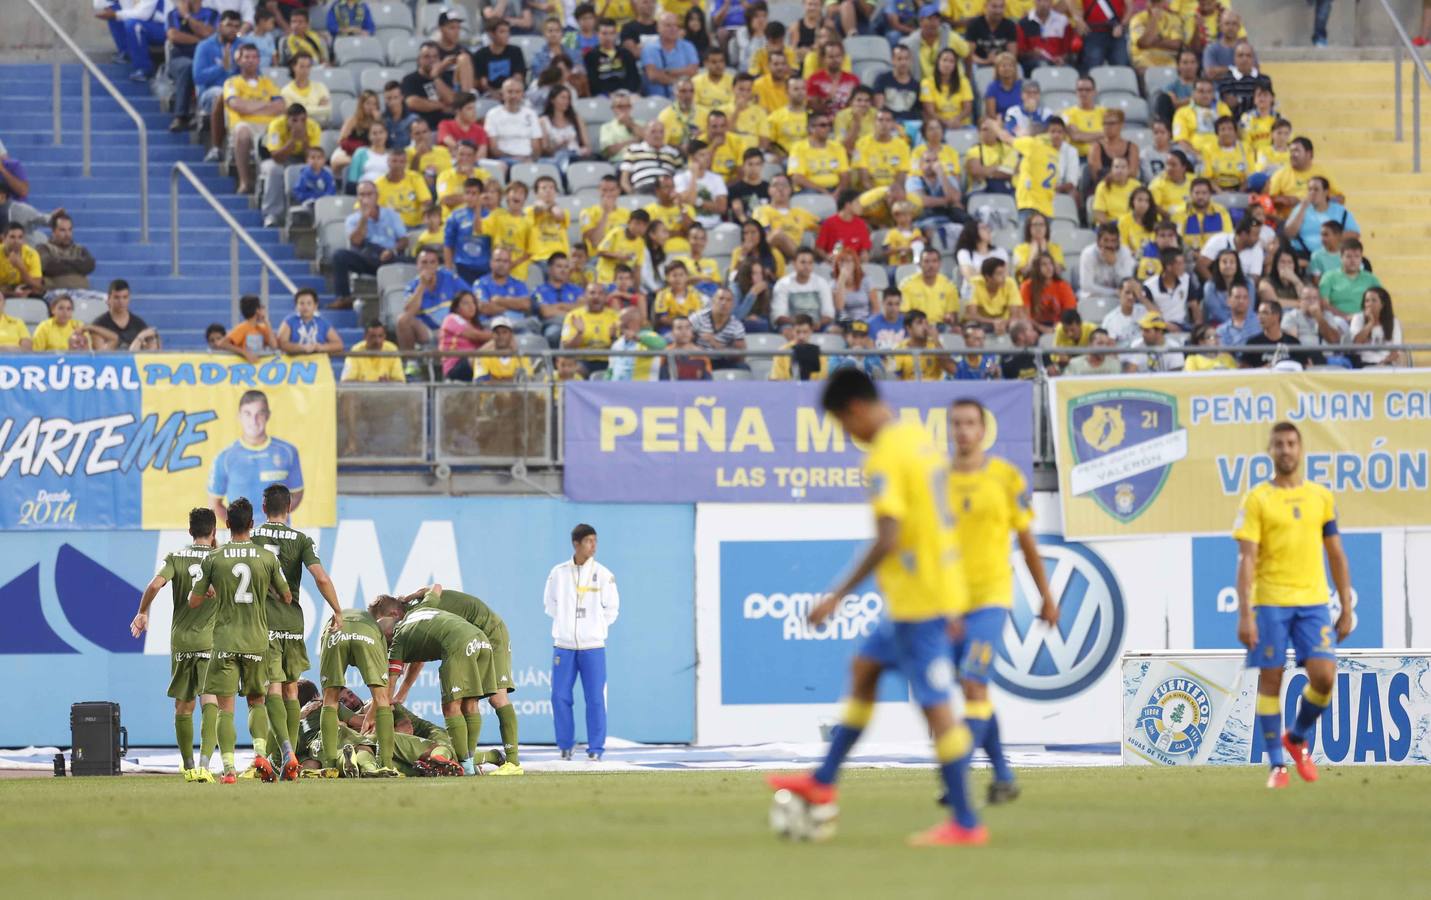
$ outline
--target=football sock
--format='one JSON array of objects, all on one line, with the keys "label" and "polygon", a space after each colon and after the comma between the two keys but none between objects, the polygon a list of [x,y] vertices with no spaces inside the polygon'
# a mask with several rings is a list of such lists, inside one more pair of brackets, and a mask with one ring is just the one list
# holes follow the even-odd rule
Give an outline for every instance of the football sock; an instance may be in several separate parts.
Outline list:
[{"label": "football sock", "polygon": [[194,768],[193,751],[193,721],[192,713],[175,713],[175,725],[176,741],[181,755],[182,767],[186,770]]},{"label": "football sock", "polygon": [[964,704],[963,719],[971,735],[972,747],[977,748],[985,748],[985,737],[989,728],[993,714],[993,707],[991,701],[986,700],[969,700]]},{"label": "football sock", "polygon": [[1279,697],[1275,695],[1268,696],[1259,694],[1256,701],[1256,719],[1268,758],[1270,767],[1284,766],[1285,762],[1283,750],[1280,739],[1282,720]]},{"label": "football sock", "polygon": [[392,767],[393,763],[394,743],[394,718],[391,706],[375,706],[375,712],[376,734],[380,764],[384,768]]},{"label": "football sock", "polygon": [[231,711],[219,711],[216,732],[218,745],[220,750],[224,771],[230,771],[234,769],[234,751],[236,739],[235,713]]},{"label": "football sock", "polygon": [[1003,748],[1001,738],[997,714],[991,714],[982,744],[991,761],[996,781],[1008,783],[1014,781],[1014,774]]},{"label": "football sock", "polygon": [[376,757],[366,747],[356,748],[354,755],[354,761],[361,774],[370,774],[376,771],[378,767],[378,763]]},{"label": "football sock", "polygon": [[872,718],[874,710],[873,703],[852,698],[847,700],[841,724],[833,730],[830,745],[825,759],[815,771],[813,778],[821,784],[830,785],[834,784],[840,767]]},{"label": "football sock", "polygon": [[482,724],[482,716],[479,712],[468,714],[464,712],[463,717],[466,726],[467,736],[467,750],[466,759],[475,756],[475,751],[479,741]]},{"label": "football sock", "polygon": [[1314,727],[1317,720],[1328,707],[1332,694],[1318,692],[1308,685],[1303,691],[1294,724],[1291,729],[1292,736],[1299,741],[1305,741],[1308,733]]},{"label": "football sock", "polygon": [[338,712],[336,706],[323,705],[320,713],[321,761],[325,768],[333,768],[337,767],[338,749],[337,743],[338,729]]},{"label": "football sock", "polygon": [[200,764],[207,766],[218,743],[218,731],[219,709],[216,703],[205,703],[202,709],[200,748]]},{"label": "football sock", "polygon": [[968,798],[966,781],[973,744],[972,737],[967,726],[959,722],[935,741],[935,753],[940,765],[940,774],[944,784],[946,797],[956,823],[966,828],[974,827],[978,822]]},{"label": "football sock", "polygon": [[269,693],[265,699],[265,712],[268,722],[269,729],[277,740],[276,749],[280,749],[284,760],[292,752],[292,748],[287,725],[287,715],[281,694]]},{"label": "football sock", "polygon": [[284,706],[290,742],[297,743],[301,728],[300,705],[296,699],[284,699]]},{"label": "football sock", "polygon": [[514,764],[519,764],[519,749],[517,716],[514,707],[510,704],[496,709],[503,746],[508,761]]},{"label": "football sock", "polygon": [[470,758],[466,721],[461,714],[444,717],[447,730],[452,740],[453,748],[459,755],[459,760],[465,760]]},{"label": "football sock", "polygon": [[267,737],[269,726],[267,712],[264,704],[250,704],[248,715],[248,726],[255,756],[267,756]]}]

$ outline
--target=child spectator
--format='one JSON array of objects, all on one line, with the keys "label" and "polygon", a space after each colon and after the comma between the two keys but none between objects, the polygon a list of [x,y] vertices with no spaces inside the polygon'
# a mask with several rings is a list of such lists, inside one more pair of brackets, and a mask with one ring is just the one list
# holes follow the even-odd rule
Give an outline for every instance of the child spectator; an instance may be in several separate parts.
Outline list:
[{"label": "child spectator", "polygon": [[227,341],[235,347],[242,348],[250,353],[257,354],[265,350],[277,350],[278,344],[270,325],[267,310],[258,296],[250,294],[240,297],[240,314],[243,320],[231,330],[227,336]]}]

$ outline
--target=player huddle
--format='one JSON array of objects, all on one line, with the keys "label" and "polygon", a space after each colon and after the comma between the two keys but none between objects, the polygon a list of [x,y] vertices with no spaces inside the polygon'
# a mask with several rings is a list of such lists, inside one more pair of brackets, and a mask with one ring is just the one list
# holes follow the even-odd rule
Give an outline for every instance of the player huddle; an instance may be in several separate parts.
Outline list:
[{"label": "player huddle", "polygon": [[[185,781],[214,782],[209,762],[216,747],[221,755],[223,784],[249,778],[271,781],[313,777],[477,774],[480,763],[492,764],[497,775],[520,775],[516,715],[506,696],[513,688],[510,636],[504,621],[478,598],[434,585],[403,597],[379,596],[367,610],[343,610],[310,538],[287,523],[293,499],[285,485],[270,485],[263,492],[264,523],[255,528],[252,503],[239,497],[227,507],[229,542],[216,545],[217,518],[212,508],[190,511],[190,544],[167,555],[162,567],[145,590],[130,632],[137,638],[147,628],[149,606],[163,587],[172,585],[171,678],[168,695],[175,700],[175,729]],[[295,601],[305,568],[334,614],[321,636],[320,665],[321,689],[301,679],[309,664],[302,611]],[[425,721],[402,705],[426,662],[438,662],[445,729]],[[235,700],[246,697],[254,764],[242,774],[235,772]],[[475,757],[482,722],[478,702],[486,697],[498,718],[504,747]],[[357,668],[373,699],[365,706],[344,686],[348,667]],[[193,710],[202,701],[200,752],[194,756]],[[389,676],[407,670],[398,691],[389,691]]]},{"label": "player huddle", "polygon": [[[872,718],[880,674],[894,669],[904,676],[929,725],[950,819],[910,838],[916,846],[983,845],[989,838],[968,797],[967,776],[973,749],[983,747],[994,768],[987,799],[991,806],[1017,798],[1018,789],[1003,749],[987,684],[1002,641],[1014,593],[1009,540],[1014,535],[1041,599],[1040,621],[1057,628],[1059,619],[1033,535],[1027,482],[1013,465],[984,453],[986,410],[976,400],[957,399],[948,414],[956,454],[952,461],[930,439],[922,425],[900,422],[880,399],[873,380],[857,369],[840,369],[828,379],[821,403],[851,436],[870,447],[864,466],[876,523],[876,537],[852,569],[807,617],[817,625],[872,574],[886,603],[886,615],[861,646],[851,666],[852,688],[824,761],[813,773],[773,776],[772,826],[784,836],[821,839],[833,835],[838,770]],[[1277,475],[1245,496],[1233,536],[1239,541],[1239,638],[1248,648],[1247,667],[1259,669],[1258,726],[1271,759],[1270,788],[1288,785],[1284,748],[1305,781],[1318,778],[1305,738],[1328,704],[1335,675],[1334,644],[1351,632],[1351,603],[1344,603],[1339,621],[1333,627],[1321,556],[1325,550],[1340,597],[1352,596],[1330,491],[1303,480],[1301,434],[1286,422],[1274,426],[1269,448]],[[1289,643],[1309,678],[1292,727],[1282,732],[1279,693]],[[966,698],[962,722],[949,705],[956,676]]]}]

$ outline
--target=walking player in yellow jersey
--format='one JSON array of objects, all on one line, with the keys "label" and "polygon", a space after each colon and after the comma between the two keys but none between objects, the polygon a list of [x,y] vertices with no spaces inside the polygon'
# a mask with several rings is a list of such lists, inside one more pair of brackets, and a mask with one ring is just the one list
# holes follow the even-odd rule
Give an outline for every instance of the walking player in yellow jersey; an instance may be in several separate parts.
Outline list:
[{"label": "walking player in yellow jersey", "polygon": [[[1349,636],[1353,626],[1349,572],[1336,521],[1334,499],[1328,488],[1303,480],[1303,440],[1297,426],[1284,421],[1273,426],[1268,449],[1277,473],[1272,480],[1252,488],[1242,499],[1233,533],[1239,547],[1236,587],[1238,598],[1238,640],[1248,648],[1247,667],[1260,669],[1256,706],[1256,726],[1261,732],[1271,767],[1267,787],[1286,788],[1289,778],[1283,755],[1284,747],[1303,780],[1310,782],[1318,778],[1305,738],[1330,703],[1336,671],[1335,645]],[[1292,727],[1283,732],[1279,698],[1289,642],[1295,650],[1296,664],[1305,668],[1308,680]],[[1323,549],[1341,602],[1341,614],[1333,626],[1328,589],[1323,572]]]},{"label": "walking player in yellow jersey", "polygon": [[837,771],[873,715],[878,679],[884,671],[895,668],[905,677],[928,722],[953,818],[911,838],[915,846],[986,844],[988,836],[969,803],[966,784],[972,741],[968,728],[958,720],[949,704],[953,676],[947,630],[949,619],[966,611],[967,599],[955,533],[956,523],[947,506],[949,462],[920,425],[897,422],[890,407],[880,400],[874,383],[862,370],[841,367],[828,378],[821,403],[851,437],[871,446],[864,465],[876,521],[876,538],[834,590],[810,610],[808,620],[816,626],[831,616],[860,583],[873,574],[886,605],[886,614],[861,647],[852,664],[852,688],[840,726],[835,729],[825,761],[811,774],[769,776],[771,788],[791,791],[813,806],[835,803]]},{"label": "walking player in yellow jersey", "polygon": [[952,627],[954,655],[965,700],[964,714],[975,746],[985,749],[995,774],[988,791],[988,804],[995,805],[1016,799],[1020,791],[1003,750],[988,687],[994,664],[1003,649],[1003,636],[1013,603],[1013,571],[1009,560],[1011,534],[1015,536],[1042,603],[1037,618],[1051,627],[1058,624],[1058,609],[1052,597],[1035,537],[1031,532],[1032,516],[1028,486],[1023,474],[1008,461],[985,453],[987,411],[976,399],[958,399],[949,410],[949,426],[955,445],[955,457],[949,481],[950,508],[958,519],[957,534],[969,599],[969,612]]}]

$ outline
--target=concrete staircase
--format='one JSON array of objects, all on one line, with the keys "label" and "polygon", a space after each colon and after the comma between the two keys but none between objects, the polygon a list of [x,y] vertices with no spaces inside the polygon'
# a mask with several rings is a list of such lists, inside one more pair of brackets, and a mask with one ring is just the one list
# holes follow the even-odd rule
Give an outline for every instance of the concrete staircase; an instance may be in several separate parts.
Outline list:
[{"label": "concrete staircase", "polygon": [[[316,287],[326,302],[331,292],[275,230],[262,228],[260,213],[234,192],[235,180],[220,175],[215,164],[202,162],[204,150],[186,135],[167,132],[169,118],[145,85],[128,81],[124,66],[105,66],[106,74],[146,122],[149,136],[150,239],[140,244],[137,130],[119,106],[98,84],[91,85],[93,135],[91,177],[82,177],[80,77],[85,74],[78,64],[62,66],[62,145],[53,144],[52,69],[48,64],[0,65],[0,98],[7,108],[0,129],[9,154],[24,163],[31,179],[30,203],[44,212],[63,206],[75,220],[76,240],[88,246],[98,262],[90,286],[103,291],[111,279],[122,278],[132,284],[133,311],[160,329],[166,348],[202,348],[204,327],[213,321],[232,327],[230,292],[230,231],[215,212],[181,179],[179,206],[181,277],[171,275],[169,189],[170,171],[175,161],[186,162],[235,219],[242,224],[296,285]],[[240,247],[240,290],[245,293],[259,293],[260,266],[248,249]],[[277,281],[270,278],[270,314],[275,325],[291,311],[291,300]],[[324,312],[350,344],[360,338],[353,312]]]},{"label": "concrete staircase", "polygon": [[1294,134],[1309,136],[1316,146],[1316,160],[1325,166],[1347,196],[1346,204],[1361,224],[1368,255],[1379,277],[1392,295],[1407,341],[1431,341],[1431,253],[1426,253],[1431,244],[1431,88],[1422,87],[1422,173],[1412,172],[1411,79],[1416,75],[1410,62],[1403,63],[1404,142],[1395,143],[1394,67],[1390,61],[1311,62],[1269,62],[1264,69],[1273,80],[1281,112],[1294,124]]}]

